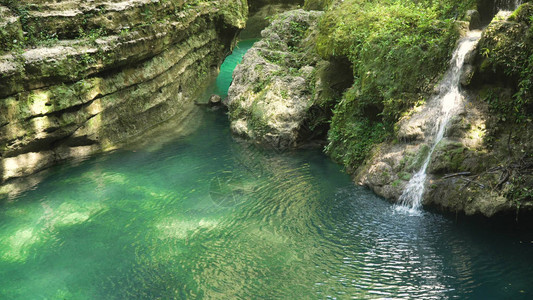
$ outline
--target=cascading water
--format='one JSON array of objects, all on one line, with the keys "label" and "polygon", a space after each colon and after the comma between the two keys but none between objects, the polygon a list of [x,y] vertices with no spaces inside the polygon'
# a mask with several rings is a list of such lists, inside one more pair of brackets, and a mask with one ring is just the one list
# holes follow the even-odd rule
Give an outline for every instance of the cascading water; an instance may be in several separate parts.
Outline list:
[{"label": "cascading water", "polygon": [[[433,153],[439,142],[443,139],[446,128],[452,116],[454,116],[463,101],[463,97],[460,90],[460,79],[466,55],[476,46],[481,36],[481,31],[476,30],[468,32],[466,36],[460,40],[451,60],[451,65],[439,87],[439,94],[432,100],[437,102],[441,109],[440,113],[437,118],[433,132],[435,132],[432,146],[421,168],[410,180],[398,201],[397,210],[407,210],[411,213],[417,212],[421,204],[423,195],[425,188],[426,172]],[[504,0],[495,2],[496,10],[502,12],[509,12],[515,10],[522,4],[523,0]]]},{"label": "cascading water", "polygon": [[505,0],[500,3],[496,2],[496,4],[495,11],[496,11],[503,16],[506,17],[512,14],[512,12],[516,10],[519,6],[523,4],[523,0]]},{"label": "cascading water", "polygon": [[403,209],[407,208],[412,211],[416,211],[420,207],[425,186],[425,181],[427,176],[426,171],[433,153],[439,142],[443,139],[446,128],[451,118],[461,106],[463,99],[460,89],[460,79],[466,55],[476,46],[481,36],[481,31],[469,31],[465,37],[460,40],[451,60],[451,65],[439,87],[439,94],[431,101],[436,101],[440,107],[440,111],[435,122],[433,143],[421,169],[416,173],[408,183],[403,193],[399,199],[399,206],[396,208]]}]

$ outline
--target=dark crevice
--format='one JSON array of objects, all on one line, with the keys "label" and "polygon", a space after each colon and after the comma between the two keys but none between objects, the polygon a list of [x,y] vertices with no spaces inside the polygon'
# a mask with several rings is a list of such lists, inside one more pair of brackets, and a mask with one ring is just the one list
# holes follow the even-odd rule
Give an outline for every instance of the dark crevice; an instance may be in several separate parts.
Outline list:
[{"label": "dark crevice", "polygon": [[[516,9],[516,0],[477,0],[477,9],[480,15],[481,21],[481,25],[484,26],[488,25],[500,10],[512,10]],[[522,2],[527,2],[526,0]]]},{"label": "dark crevice", "polygon": [[354,81],[352,66],[348,59],[343,57],[329,61],[327,66],[318,72],[320,77],[325,95],[318,96],[329,99],[326,103],[315,104],[309,108],[307,117],[303,122],[300,128],[299,139],[298,144],[304,144],[312,140],[325,142],[330,128],[330,122],[333,115],[333,110],[335,105],[347,89],[353,85]]},{"label": "dark crevice", "polygon": [[51,149],[49,150],[56,150],[60,146],[64,146],[72,148],[73,147],[77,147],[88,146],[97,145],[97,142],[91,139],[86,136],[72,137],[72,135],[57,140],[52,144],[51,145]]}]

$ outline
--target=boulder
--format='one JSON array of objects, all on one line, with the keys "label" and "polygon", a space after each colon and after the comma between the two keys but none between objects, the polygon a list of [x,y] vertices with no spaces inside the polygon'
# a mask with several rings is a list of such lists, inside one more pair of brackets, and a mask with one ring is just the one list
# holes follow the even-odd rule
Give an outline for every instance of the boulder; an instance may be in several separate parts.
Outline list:
[{"label": "boulder", "polygon": [[220,95],[214,94],[209,98],[209,102],[208,102],[210,106],[218,106],[222,104],[222,99]]},{"label": "boulder", "polygon": [[480,13],[476,10],[470,10],[468,11],[467,12],[467,19],[469,22],[469,30],[480,29],[482,26]]},{"label": "boulder", "polygon": [[271,25],[262,31],[263,39],[255,44],[245,55],[241,64],[235,69],[227,100],[232,132],[237,135],[261,144],[279,149],[296,148],[315,137],[315,132],[311,129],[308,122],[311,116],[315,102],[313,91],[317,81],[316,76],[319,59],[314,55],[306,55],[304,46],[305,32],[316,24],[321,12],[308,12],[300,9],[284,13],[275,17]]}]

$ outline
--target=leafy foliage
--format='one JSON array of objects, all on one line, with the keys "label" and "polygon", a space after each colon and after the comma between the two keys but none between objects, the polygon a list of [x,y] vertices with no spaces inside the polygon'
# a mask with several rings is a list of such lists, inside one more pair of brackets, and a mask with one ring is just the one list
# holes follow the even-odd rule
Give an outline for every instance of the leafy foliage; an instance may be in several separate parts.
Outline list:
[{"label": "leafy foliage", "polygon": [[479,69],[480,74],[484,77],[484,81],[498,81],[499,85],[503,85],[514,90],[514,95],[507,95],[499,91],[501,88],[492,85],[485,91],[480,96],[488,102],[492,111],[500,121],[516,123],[523,123],[531,119],[533,108],[533,4],[526,3],[510,16],[507,21],[503,20],[490,25],[485,32],[480,44],[479,53],[482,60]]},{"label": "leafy foliage", "polygon": [[334,0],[306,0],[304,6],[305,9],[310,10],[326,10],[336,1]]},{"label": "leafy foliage", "polygon": [[329,136],[329,145],[326,150],[337,160],[351,166],[360,164],[367,156],[372,146],[393,135],[395,122],[416,104],[424,100],[445,70],[459,34],[454,18],[462,17],[467,9],[472,7],[474,1],[445,0],[441,1],[408,1],[390,0],[384,1],[362,0],[346,0],[331,6],[319,24],[320,32],[317,41],[318,54],[327,59],[345,57],[351,62],[354,76],[354,84],[335,108]]}]

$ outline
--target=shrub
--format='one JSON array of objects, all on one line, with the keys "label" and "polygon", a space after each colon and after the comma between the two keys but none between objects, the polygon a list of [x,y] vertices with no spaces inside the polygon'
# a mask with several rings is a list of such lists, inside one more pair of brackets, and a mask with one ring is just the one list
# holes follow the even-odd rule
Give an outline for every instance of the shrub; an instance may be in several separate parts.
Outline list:
[{"label": "shrub", "polygon": [[[346,0],[331,7],[319,23],[320,32],[317,41],[317,51],[325,59],[344,57],[351,61],[354,78],[354,84],[334,110],[335,115],[332,121],[327,150],[334,158],[351,166],[359,164],[366,158],[372,145],[380,142],[393,134],[395,124],[401,116],[416,104],[424,100],[446,69],[457,39],[460,35],[454,19],[462,17],[468,8],[473,7],[474,1],[445,0],[441,1],[398,1]],[[378,133],[364,131],[367,129]]]}]

